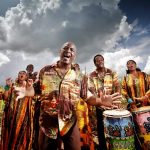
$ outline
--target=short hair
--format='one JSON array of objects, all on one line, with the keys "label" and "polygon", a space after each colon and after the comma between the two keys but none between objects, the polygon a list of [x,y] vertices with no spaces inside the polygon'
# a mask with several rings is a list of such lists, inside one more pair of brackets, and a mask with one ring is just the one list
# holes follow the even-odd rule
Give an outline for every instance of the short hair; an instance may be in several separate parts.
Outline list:
[{"label": "short hair", "polygon": [[104,61],[104,57],[102,55],[98,54],[96,55],[95,55],[93,59],[95,65],[96,60],[96,56],[97,57],[99,56],[103,58]]},{"label": "short hair", "polygon": [[65,47],[63,46],[69,43],[75,46],[76,51],[77,49],[76,45],[72,42],[66,42],[66,44],[65,42],[61,48],[62,49]]},{"label": "short hair", "polygon": [[26,68],[26,71],[30,65],[31,66],[33,67],[34,70],[34,68],[33,64],[29,64]]}]

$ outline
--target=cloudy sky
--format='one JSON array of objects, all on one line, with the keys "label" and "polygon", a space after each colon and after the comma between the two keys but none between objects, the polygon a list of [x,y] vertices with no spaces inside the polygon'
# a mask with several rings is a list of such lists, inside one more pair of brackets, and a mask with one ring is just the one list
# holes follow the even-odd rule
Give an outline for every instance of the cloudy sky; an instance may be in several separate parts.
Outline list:
[{"label": "cloudy sky", "polygon": [[125,74],[127,60],[134,59],[137,63],[139,68],[143,71],[150,73],[150,5],[150,1],[148,0],[122,0],[1,0],[0,3],[0,85],[5,84],[6,78],[11,77],[14,79],[17,77],[17,73],[21,70],[25,70],[27,65],[32,63],[35,67],[35,71],[39,71],[43,67],[56,61],[59,59],[59,50],[64,43],[68,41],[71,41],[75,43],[77,47],[77,57],[74,62],[79,63],[82,71],[86,68],[88,72],[94,71],[93,57],[97,54],[102,54],[105,59],[105,66],[112,69],[116,70],[120,78],[121,79]]}]

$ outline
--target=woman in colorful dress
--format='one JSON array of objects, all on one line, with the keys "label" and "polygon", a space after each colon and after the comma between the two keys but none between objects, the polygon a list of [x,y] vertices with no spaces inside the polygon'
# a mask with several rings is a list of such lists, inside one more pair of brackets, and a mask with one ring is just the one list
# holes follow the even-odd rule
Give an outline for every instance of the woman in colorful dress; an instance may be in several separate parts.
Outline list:
[{"label": "woman in colorful dress", "polygon": [[127,100],[129,104],[129,107],[127,107],[131,110],[138,107],[147,106],[149,104],[150,100],[150,76],[144,72],[143,71],[142,73],[140,69],[136,67],[136,62],[133,60],[129,60],[127,63],[127,68],[128,68],[126,76],[125,75],[122,81],[122,93],[125,97]]},{"label": "woman in colorful dress", "polygon": [[6,83],[4,95],[5,104],[6,102],[3,118],[2,127],[1,146],[0,150],[31,150],[32,148],[33,124],[33,117],[32,102],[32,98],[29,97],[19,98],[15,92],[17,88],[15,87],[17,87],[23,90],[24,88],[29,89],[32,83],[32,80],[28,80],[28,84],[26,81],[27,77],[27,75],[25,71],[20,71],[18,74],[17,83],[16,81],[15,86],[12,86],[12,82],[11,78],[6,79]]}]

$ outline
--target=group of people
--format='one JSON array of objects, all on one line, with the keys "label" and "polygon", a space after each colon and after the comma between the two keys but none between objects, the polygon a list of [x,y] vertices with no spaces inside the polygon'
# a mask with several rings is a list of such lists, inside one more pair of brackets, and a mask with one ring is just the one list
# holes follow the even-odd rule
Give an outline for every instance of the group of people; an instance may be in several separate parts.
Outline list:
[{"label": "group of people", "polygon": [[[7,79],[4,93],[3,93],[2,97],[6,104],[4,112],[2,125],[1,150],[27,150],[35,149],[42,150],[55,150],[60,149],[60,138],[64,145],[64,150],[90,150],[94,149],[93,138],[92,140],[90,125],[88,115],[89,106],[96,106],[97,123],[97,127],[99,143],[99,148],[102,150],[107,150],[105,142],[103,119],[103,111],[109,109],[114,109],[120,107],[121,101],[121,92],[125,97],[129,104],[127,109],[131,110],[137,107],[145,106],[149,104],[150,92],[150,79],[148,75],[136,68],[136,62],[130,59],[127,63],[127,68],[128,68],[126,76],[122,79],[122,93],[119,79],[116,72],[104,67],[104,58],[101,54],[94,57],[94,63],[96,67],[96,70],[89,74],[89,77],[81,73],[79,65],[72,63],[76,56],[77,49],[74,43],[70,42],[66,42],[59,51],[60,60],[53,64],[44,67],[40,70],[38,78],[36,78],[37,72],[33,73],[33,65],[28,65],[26,69],[27,73],[24,71],[20,71],[15,83],[12,83],[11,77]],[[34,138],[34,144],[32,143]]]}]

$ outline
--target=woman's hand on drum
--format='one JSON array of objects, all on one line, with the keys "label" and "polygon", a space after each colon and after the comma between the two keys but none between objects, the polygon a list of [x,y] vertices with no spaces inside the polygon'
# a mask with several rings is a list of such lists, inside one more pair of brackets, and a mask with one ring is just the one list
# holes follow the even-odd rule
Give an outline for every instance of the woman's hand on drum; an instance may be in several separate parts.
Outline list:
[{"label": "woman's hand on drum", "polygon": [[136,103],[132,102],[131,104],[130,102],[130,109],[132,112],[132,110],[137,108],[137,107]]},{"label": "woman's hand on drum", "polygon": [[145,96],[138,98],[134,97],[137,101],[143,103],[143,102],[147,102],[148,101],[148,97],[146,96]]}]

